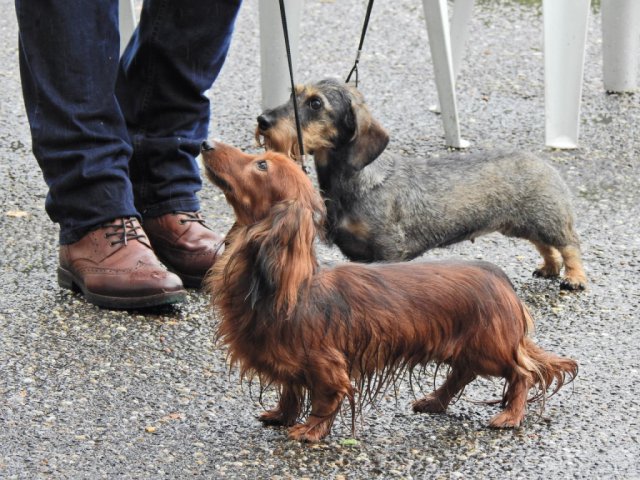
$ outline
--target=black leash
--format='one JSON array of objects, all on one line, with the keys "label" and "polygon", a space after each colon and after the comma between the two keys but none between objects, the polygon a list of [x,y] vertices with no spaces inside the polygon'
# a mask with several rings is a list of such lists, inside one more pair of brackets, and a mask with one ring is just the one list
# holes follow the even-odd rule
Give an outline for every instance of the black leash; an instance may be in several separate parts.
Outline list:
[{"label": "black leash", "polygon": [[295,86],[292,64],[286,16],[284,0],[279,0],[280,11],[284,36],[286,52],[290,77],[293,104],[297,135],[299,148],[300,162],[304,171],[308,173],[308,171],[305,165],[305,156],[303,142],[302,131],[300,123]]},{"label": "black leash", "polygon": [[355,71],[355,86],[357,89],[358,83],[358,65],[360,57],[362,51],[367,29],[374,0],[369,0],[365,17],[363,28],[361,34],[358,50],[354,65],[347,77],[344,83],[349,83],[352,75]]},{"label": "black leash", "polygon": [[[292,100],[294,112],[296,127],[300,158],[300,162],[304,171],[308,173],[308,170],[305,164],[305,157],[302,132],[299,115],[292,64],[290,47],[284,0],[279,0],[280,11],[284,36],[286,53],[287,57],[292,94]],[[345,83],[349,82],[353,73],[355,73],[355,86],[357,89],[358,83],[358,65],[366,34],[373,5],[374,0],[369,0],[359,44],[357,55],[353,67],[347,77]]]}]

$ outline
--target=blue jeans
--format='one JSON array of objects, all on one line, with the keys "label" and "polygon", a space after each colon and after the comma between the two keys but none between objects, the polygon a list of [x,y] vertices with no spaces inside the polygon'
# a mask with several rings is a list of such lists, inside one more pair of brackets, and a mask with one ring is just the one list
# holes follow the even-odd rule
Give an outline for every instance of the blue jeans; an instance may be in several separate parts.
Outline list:
[{"label": "blue jeans", "polygon": [[241,0],[145,0],[139,24],[123,56],[119,60],[118,0],[15,0],[19,29],[19,60],[24,99],[32,136],[33,151],[49,188],[45,206],[49,217],[60,225],[60,244],[74,243],[96,226],[117,217],[155,217],[175,210],[194,211],[199,209],[197,194],[202,184],[196,159],[200,145],[207,135],[210,111],[206,92],[214,82],[225,60]]}]

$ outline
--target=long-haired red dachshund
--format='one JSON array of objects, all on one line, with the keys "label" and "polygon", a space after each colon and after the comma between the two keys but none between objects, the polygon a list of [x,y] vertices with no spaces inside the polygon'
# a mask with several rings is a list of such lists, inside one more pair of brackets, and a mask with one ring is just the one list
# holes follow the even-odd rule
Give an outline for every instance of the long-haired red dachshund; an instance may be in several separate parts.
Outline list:
[{"label": "long-haired red dachshund", "polygon": [[[231,363],[239,363],[242,375],[257,375],[262,382],[278,387],[279,402],[276,408],[260,415],[264,424],[288,426],[291,439],[317,441],[328,435],[345,397],[354,405],[356,391],[364,389],[371,396],[399,373],[431,362],[449,365],[448,379],[437,390],[412,404],[414,412],[443,412],[454,397],[477,376],[503,377],[507,382],[501,403],[506,407],[489,422],[492,427],[519,427],[525,414],[530,388],[538,388],[534,399],[543,398],[555,380],[554,393],[577,374],[577,362],[545,352],[528,337],[533,321],[505,274],[491,263],[451,261],[367,265],[347,263],[333,268],[319,268],[314,249],[314,238],[321,228],[325,212],[322,200],[301,168],[285,156],[272,151],[252,156],[226,144],[203,144],[202,153],[208,177],[222,189],[237,218],[227,237],[227,247],[207,278],[213,304],[222,316],[217,335],[228,346]],[[298,423],[309,402],[310,410],[306,423]]]}]

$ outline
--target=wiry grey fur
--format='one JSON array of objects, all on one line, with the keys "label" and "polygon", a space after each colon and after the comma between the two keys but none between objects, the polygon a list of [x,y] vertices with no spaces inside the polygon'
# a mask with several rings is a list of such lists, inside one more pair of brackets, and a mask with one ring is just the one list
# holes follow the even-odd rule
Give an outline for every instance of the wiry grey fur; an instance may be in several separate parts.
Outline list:
[{"label": "wiry grey fur", "polygon": [[[449,155],[419,159],[401,156],[385,151],[389,136],[368,111],[361,94],[349,85],[330,79],[296,89],[305,149],[314,155],[319,184],[328,212],[327,236],[351,260],[367,262],[409,260],[435,247],[441,247],[496,231],[532,241],[543,256],[544,264],[533,273],[547,277],[558,276],[564,260],[565,276],[561,286],[568,289],[584,289],[586,281],[580,257],[579,239],[574,229],[574,220],[569,189],[557,171],[547,162],[533,155],[520,152],[490,152],[472,155]],[[258,119],[257,136],[262,138],[266,146],[287,153],[296,152],[292,100],[276,108],[263,112]]]}]

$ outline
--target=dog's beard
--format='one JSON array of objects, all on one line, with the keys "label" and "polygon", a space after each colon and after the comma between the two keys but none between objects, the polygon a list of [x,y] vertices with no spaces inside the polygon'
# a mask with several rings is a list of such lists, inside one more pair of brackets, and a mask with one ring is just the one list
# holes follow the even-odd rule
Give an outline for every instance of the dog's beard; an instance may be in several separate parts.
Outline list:
[{"label": "dog's beard", "polygon": [[297,141],[292,141],[292,135],[280,134],[275,131],[264,132],[257,128],[255,137],[258,145],[268,150],[272,150],[286,155],[297,163],[301,164],[302,160],[300,154],[300,149]]}]

